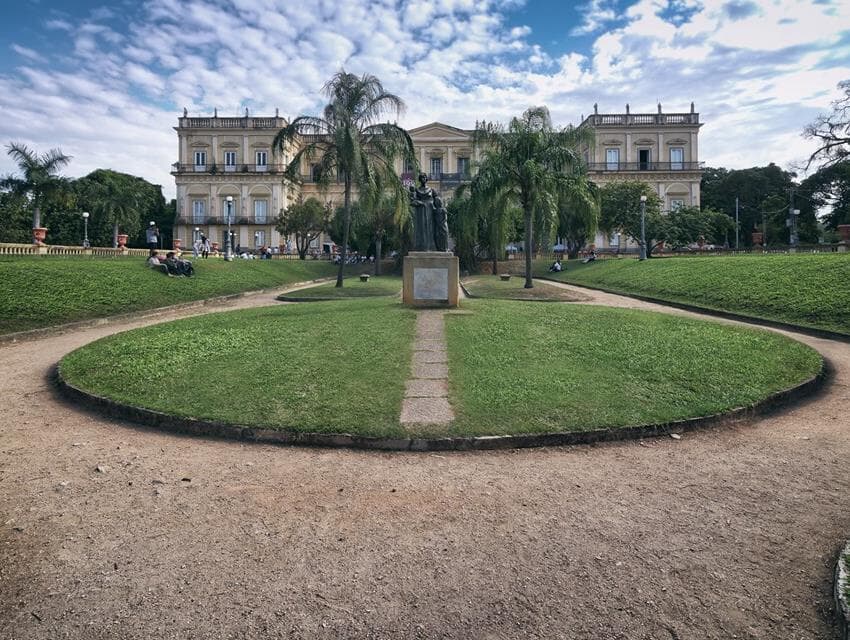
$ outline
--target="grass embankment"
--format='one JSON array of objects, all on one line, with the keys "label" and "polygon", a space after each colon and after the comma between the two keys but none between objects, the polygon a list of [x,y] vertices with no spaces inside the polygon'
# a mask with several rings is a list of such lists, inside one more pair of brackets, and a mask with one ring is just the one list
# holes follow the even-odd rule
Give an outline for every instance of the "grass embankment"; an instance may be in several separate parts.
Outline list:
[{"label": "grass embankment", "polygon": [[299,300],[309,299],[324,300],[332,300],[346,298],[355,298],[389,296],[397,295],[401,292],[402,284],[402,278],[395,276],[373,276],[366,282],[361,282],[359,277],[348,277],[344,279],[344,285],[341,289],[335,286],[335,281],[296,290],[290,293],[278,297],[282,300],[292,299]]},{"label": "grass embankment", "polygon": [[749,255],[743,256],[668,258],[651,259],[643,262],[633,259],[607,259],[584,265],[576,261],[566,262],[566,271],[556,274],[547,273],[543,262],[536,265],[538,275],[556,278],[565,282],[598,287],[617,292],[641,295],[764,319],[850,335],[850,254],[835,254]]},{"label": "grass embankment", "polygon": [[572,305],[546,305],[473,300],[463,306],[473,314],[446,317],[451,396],[457,415],[452,434],[492,434],[553,432],[665,422],[695,416],[708,415],[746,405],[811,377],[822,366],[819,354],[804,345],[764,330],[746,330],[721,324],[647,312]]},{"label": "grass embankment", "polygon": [[520,276],[512,276],[510,280],[506,281],[501,280],[499,276],[483,275],[468,279],[463,281],[463,285],[472,298],[524,300],[533,301],[578,301],[587,299],[587,296],[566,290],[562,288],[537,281],[531,289],[524,288],[524,278]]},{"label": "grass embankment", "polygon": [[[553,432],[652,423],[715,413],[753,402],[815,375],[821,364],[820,356],[808,347],[772,333],[649,313],[597,307],[492,300],[467,300],[462,307],[471,314],[450,314],[446,317],[451,397],[458,419],[443,435],[480,435]],[[202,316],[128,332],[97,341],[65,357],[61,363],[61,374],[78,387],[122,402],[176,414],[293,431],[340,432],[374,436],[440,435],[431,428],[403,429],[398,423],[405,382],[409,376],[415,313],[390,297],[317,304],[302,304]]]},{"label": "grass embankment", "polygon": [[325,261],[243,260],[228,262],[218,259],[194,260],[195,276],[191,278],[170,278],[145,266],[143,258],[52,257],[46,256],[0,258],[0,334],[22,331],[77,321],[148,309],[251,290],[279,287],[298,282],[335,275],[337,268]]},{"label": "grass embankment", "polygon": [[339,301],[333,304],[300,304],[207,315],[149,327],[105,338],[65,356],[60,365],[61,375],[80,387],[120,401],[178,415],[296,431],[360,433],[366,435],[404,435],[397,418],[410,368],[415,312],[389,299]]}]

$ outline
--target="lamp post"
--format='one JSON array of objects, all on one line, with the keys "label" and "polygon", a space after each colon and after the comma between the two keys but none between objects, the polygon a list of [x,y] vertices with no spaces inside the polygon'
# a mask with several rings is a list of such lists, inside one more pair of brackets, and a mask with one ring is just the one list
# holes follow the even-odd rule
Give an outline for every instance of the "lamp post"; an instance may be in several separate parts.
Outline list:
[{"label": "lamp post", "polygon": [[640,198],[641,220],[641,228],[640,249],[639,260],[646,260],[647,256],[646,249],[645,224],[645,213],[647,197],[641,194]]},{"label": "lamp post", "polygon": [[790,245],[795,251],[798,243],[797,223],[800,212],[799,209],[792,209],[790,212],[791,215],[790,220]]},{"label": "lamp post", "polygon": [[225,261],[233,261],[232,250],[231,223],[231,219],[233,202],[233,196],[226,196],[227,212],[227,245],[225,249]]},{"label": "lamp post", "polygon": [[622,237],[620,232],[616,232],[615,234],[616,242],[617,247],[616,254],[619,255],[621,251],[621,237]]},{"label": "lamp post", "polygon": [[83,248],[89,248],[90,246],[87,231],[87,224],[89,216],[89,212],[82,212],[82,216],[84,220],[84,233]]}]

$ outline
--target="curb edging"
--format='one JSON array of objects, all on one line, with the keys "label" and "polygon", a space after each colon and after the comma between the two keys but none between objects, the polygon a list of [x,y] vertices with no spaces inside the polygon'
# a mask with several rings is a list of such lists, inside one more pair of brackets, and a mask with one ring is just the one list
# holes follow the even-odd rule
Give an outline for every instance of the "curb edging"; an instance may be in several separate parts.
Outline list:
[{"label": "curb edging", "polygon": [[535,279],[581,288],[593,290],[688,311],[752,324],[791,331],[815,337],[850,343],[850,335],[839,333],[824,329],[812,328],[780,321],[746,315],[720,310],[638,294],[624,292],[608,288],[575,283],[543,276],[534,276]]},{"label": "curb edging", "polygon": [[736,408],[726,412],[664,423],[557,433],[433,438],[404,438],[361,436],[344,433],[327,433],[282,431],[216,421],[181,417],[141,407],[123,404],[76,387],[63,378],[57,364],[54,368],[51,377],[58,393],[68,400],[82,405],[104,416],[122,419],[165,431],[270,444],[421,452],[436,451],[461,451],[575,445],[659,436],[690,431],[748,419],[774,411],[783,406],[811,395],[820,390],[832,375],[833,368],[827,359],[822,358],[821,368],[817,374],[797,385],[776,393],[750,405]]},{"label": "curb edging", "polygon": [[850,560],[850,540],[848,540],[840,552],[836,564],[834,578],[834,596],[836,607],[836,613],[839,623],[841,640],[850,640],[850,602],[848,602],[848,590],[850,590]]}]

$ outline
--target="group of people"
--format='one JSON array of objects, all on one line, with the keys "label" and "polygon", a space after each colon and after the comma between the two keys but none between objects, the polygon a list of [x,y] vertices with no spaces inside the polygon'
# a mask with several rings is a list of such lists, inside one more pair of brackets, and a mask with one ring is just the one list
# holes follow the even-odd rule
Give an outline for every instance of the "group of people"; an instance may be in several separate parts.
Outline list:
[{"label": "group of people", "polygon": [[202,233],[199,238],[193,243],[193,256],[196,258],[200,257],[208,259],[211,248],[211,244],[208,238]]},{"label": "group of people", "polygon": [[[360,253],[356,251],[346,255],[346,264],[353,264],[374,263],[375,257],[358,254]],[[341,260],[341,256],[338,252],[333,255],[333,264],[338,265]]]},{"label": "group of people", "polygon": [[150,256],[147,261],[148,266],[165,274],[171,276],[177,276],[190,277],[194,275],[194,269],[191,261],[183,259],[177,255],[173,250],[166,254],[165,260],[161,260],[158,254],[155,253]]},{"label": "group of people", "polygon": [[[583,265],[594,261],[597,259],[597,255],[595,249],[591,249],[586,255],[582,261]],[[564,269],[559,258],[556,258],[552,265],[548,269],[549,272],[560,272]]]}]

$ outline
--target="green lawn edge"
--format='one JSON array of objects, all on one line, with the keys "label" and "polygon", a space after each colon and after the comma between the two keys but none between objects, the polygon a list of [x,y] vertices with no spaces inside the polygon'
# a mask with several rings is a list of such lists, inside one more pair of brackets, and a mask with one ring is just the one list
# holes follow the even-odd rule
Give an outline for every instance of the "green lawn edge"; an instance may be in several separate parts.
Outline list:
[{"label": "green lawn edge", "polygon": [[535,276],[555,281],[578,285],[618,294],[630,295],[768,322],[775,322],[811,330],[819,330],[842,336],[850,336],[850,258],[850,254],[831,254],[776,255],[654,258],[643,262],[629,258],[599,260],[589,264],[572,261],[565,262],[566,270],[556,274],[547,272],[548,265],[540,261],[535,264]]}]

